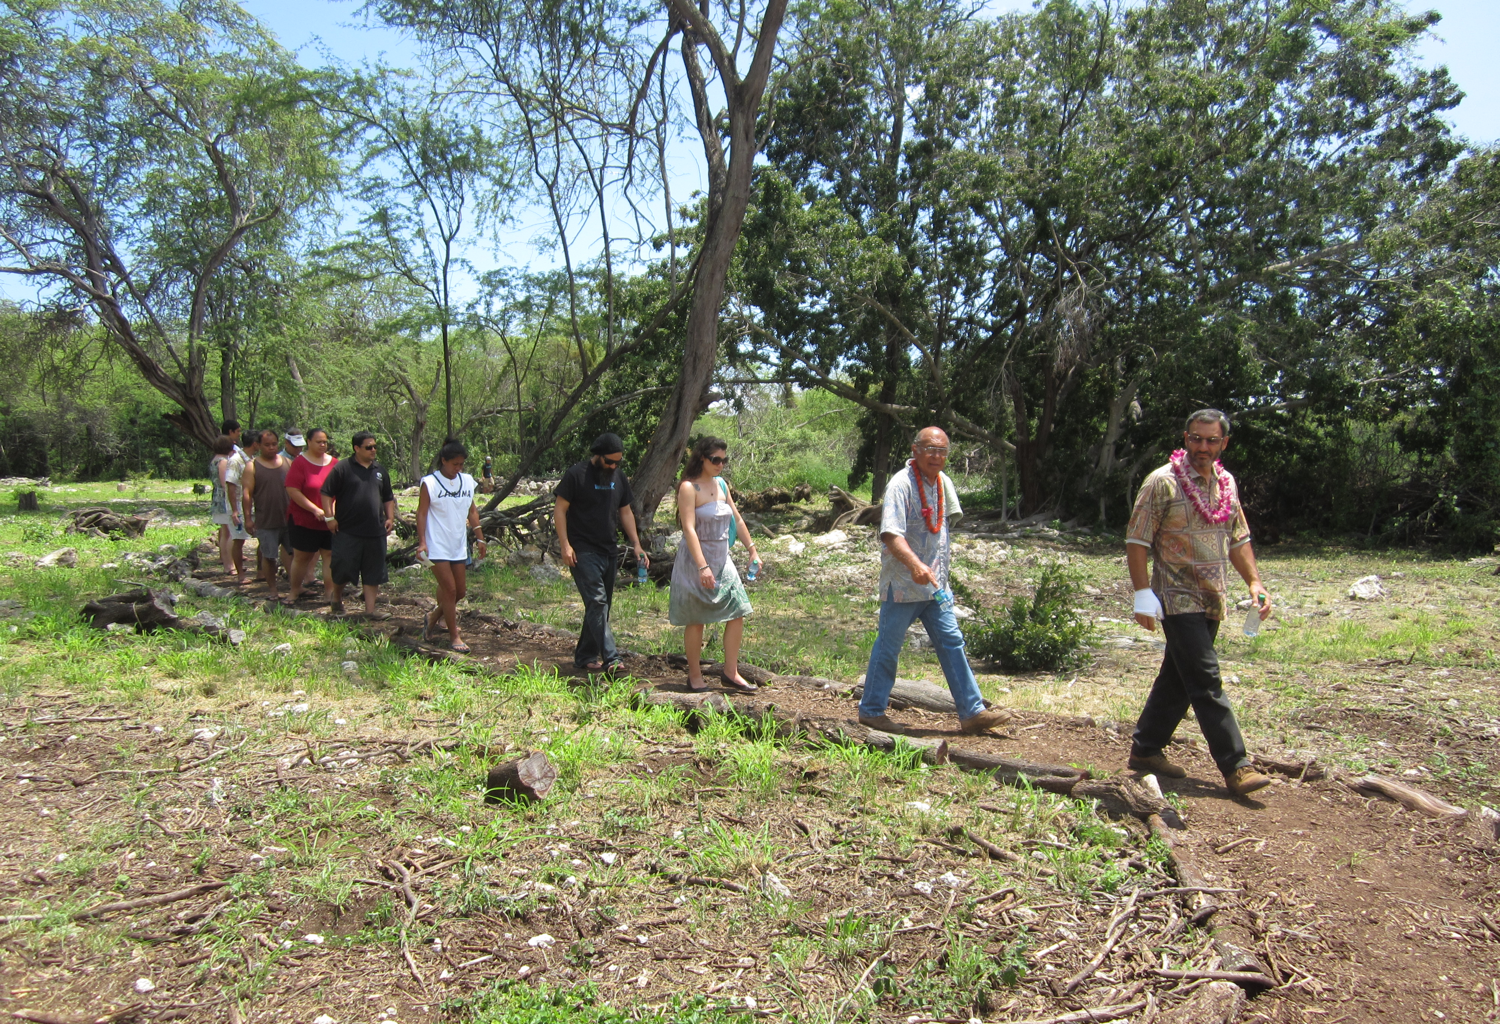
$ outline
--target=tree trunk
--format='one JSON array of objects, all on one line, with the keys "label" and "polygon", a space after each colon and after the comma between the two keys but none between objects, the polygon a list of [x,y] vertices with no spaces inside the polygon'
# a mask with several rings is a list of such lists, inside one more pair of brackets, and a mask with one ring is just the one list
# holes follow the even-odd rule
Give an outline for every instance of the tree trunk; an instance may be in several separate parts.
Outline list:
[{"label": "tree trunk", "polygon": [[[680,375],[632,481],[638,527],[649,533],[659,504],[672,487],[693,424],[716,365],[719,315],[726,277],[750,199],[752,174],[758,147],[756,136],[757,120],[772,57],[788,0],[768,0],[756,38],[756,54],[742,79],[728,50],[697,8],[681,0],[672,0],[668,8],[685,23],[682,50],[692,89],[697,120],[710,166],[708,215],[686,328]],[[700,43],[711,50],[728,103],[729,157],[726,168],[715,115],[710,112],[696,52]]]},{"label": "tree trunk", "polygon": [[422,453],[428,418],[428,408],[424,406],[419,408],[413,402],[413,423],[410,435],[410,445],[408,469],[408,484],[415,484],[420,481],[423,475],[422,468]]}]

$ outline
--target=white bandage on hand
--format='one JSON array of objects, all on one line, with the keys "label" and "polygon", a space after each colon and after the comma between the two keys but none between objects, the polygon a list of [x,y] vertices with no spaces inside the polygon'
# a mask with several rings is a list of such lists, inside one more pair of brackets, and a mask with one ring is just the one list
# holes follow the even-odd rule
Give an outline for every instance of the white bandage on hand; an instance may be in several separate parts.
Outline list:
[{"label": "white bandage on hand", "polygon": [[1135,591],[1134,596],[1134,614],[1150,616],[1159,620],[1163,617],[1163,607],[1159,599],[1152,589],[1147,588]]}]

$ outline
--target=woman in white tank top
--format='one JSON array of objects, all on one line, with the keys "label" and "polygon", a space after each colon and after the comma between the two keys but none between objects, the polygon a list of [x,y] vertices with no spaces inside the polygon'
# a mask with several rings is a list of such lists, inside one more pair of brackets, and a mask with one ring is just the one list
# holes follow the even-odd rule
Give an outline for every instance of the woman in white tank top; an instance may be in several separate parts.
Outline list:
[{"label": "woman in white tank top", "polygon": [[416,520],[418,543],[417,558],[428,562],[437,581],[437,608],[426,617],[424,640],[432,643],[434,630],[446,621],[453,651],[466,653],[470,650],[461,637],[456,604],[466,596],[467,530],[473,530],[480,557],[484,557],[487,549],[474,499],[476,484],[474,478],[463,472],[468,450],[460,441],[448,440],[439,452],[439,469],[422,478]]}]

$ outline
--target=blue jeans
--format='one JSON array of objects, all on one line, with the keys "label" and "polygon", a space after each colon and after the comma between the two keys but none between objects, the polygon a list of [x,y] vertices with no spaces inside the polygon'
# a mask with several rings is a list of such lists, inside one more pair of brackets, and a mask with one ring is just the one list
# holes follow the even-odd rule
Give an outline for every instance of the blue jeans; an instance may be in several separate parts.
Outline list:
[{"label": "blue jeans", "polygon": [[577,564],[570,570],[585,608],[585,613],[574,655],[574,668],[584,668],[589,662],[598,661],[607,665],[617,660],[618,656],[615,640],[609,622],[614,587],[619,565],[618,552],[607,552],[576,547]]},{"label": "blue jeans", "polygon": [[885,714],[895,680],[899,653],[907,633],[914,621],[920,618],[932,642],[961,719],[969,719],[985,709],[977,682],[966,658],[964,639],[953,612],[952,603],[944,605],[935,601],[897,602],[887,600],[881,603],[878,635],[869,660],[859,712],[863,716],[873,717]]}]

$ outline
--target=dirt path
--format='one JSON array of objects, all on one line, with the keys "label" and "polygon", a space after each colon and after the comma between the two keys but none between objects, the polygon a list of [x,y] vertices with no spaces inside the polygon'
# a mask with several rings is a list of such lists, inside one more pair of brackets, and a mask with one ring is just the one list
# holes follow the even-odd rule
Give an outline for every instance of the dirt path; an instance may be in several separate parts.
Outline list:
[{"label": "dirt path", "polygon": [[[1437,822],[1395,804],[1359,796],[1333,780],[1304,783],[1279,777],[1256,799],[1234,799],[1223,789],[1215,765],[1196,741],[1175,744],[1170,755],[1190,770],[1184,781],[1162,780],[1164,792],[1179,798],[1186,826],[1208,844],[1213,869],[1224,887],[1243,890],[1236,898],[1245,922],[1284,984],[1254,1001],[1261,1020],[1279,1022],[1318,1020],[1336,1003],[1331,1019],[1359,1021],[1442,1019],[1473,1021],[1500,1019],[1500,843],[1471,817]],[[891,713],[916,738],[947,738],[952,746],[1046,763],[1085,765],[1108,772],[1121,770],[1130,741],[1116,727],[1023,712],[997,737],[962,737],[952,717],[907,709]],[[797,690],[773,696],[774,685],[764,694],[786,708],[818,716],[853,716],[857,702],[851,697]]]}]

